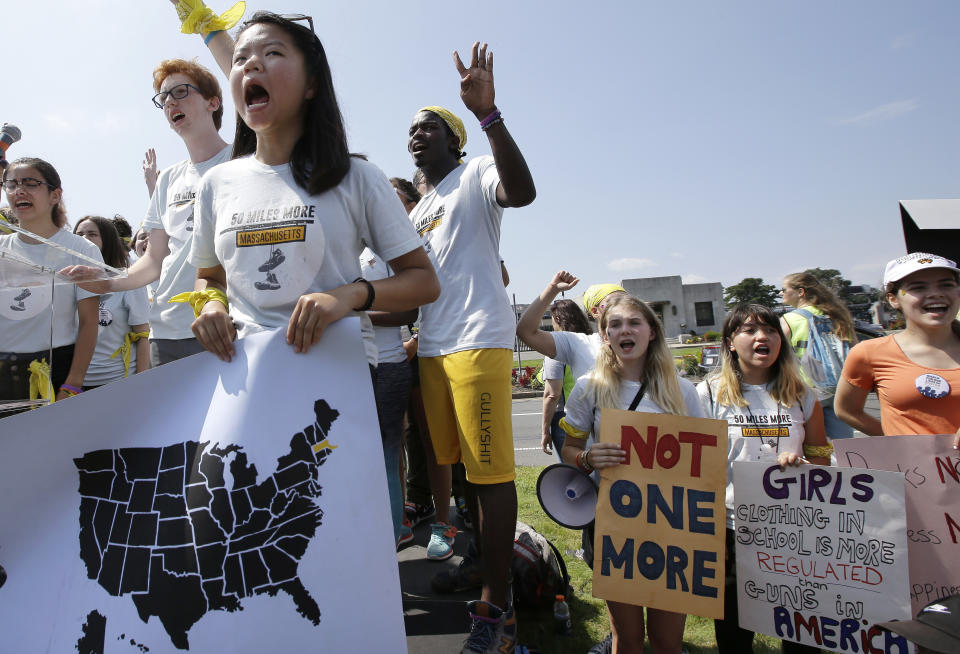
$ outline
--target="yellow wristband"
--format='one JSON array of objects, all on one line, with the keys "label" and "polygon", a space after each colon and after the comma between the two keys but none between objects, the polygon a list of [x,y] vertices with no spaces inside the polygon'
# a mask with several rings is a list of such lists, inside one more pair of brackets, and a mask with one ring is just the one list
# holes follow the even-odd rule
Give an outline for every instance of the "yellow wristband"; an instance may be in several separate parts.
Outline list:
[{"label": "yellow wristband", "polygon": [[195,317],[199,316],[202,309],[205,304],[210,301],[217,301],[223,304],[229,311],[229,305],[227,297],[224,292],[216,288],[209,287],[200,291],[196,291],[179,294],[170,298],[169,303],[189,303],[194,311]]},{"label": "yellow wristband", "polygon": [[820,457],[829,458],[835,449],[831,442],[829,444],[816,446],[817,445],[805,445],[803,446],[805,457]]}]

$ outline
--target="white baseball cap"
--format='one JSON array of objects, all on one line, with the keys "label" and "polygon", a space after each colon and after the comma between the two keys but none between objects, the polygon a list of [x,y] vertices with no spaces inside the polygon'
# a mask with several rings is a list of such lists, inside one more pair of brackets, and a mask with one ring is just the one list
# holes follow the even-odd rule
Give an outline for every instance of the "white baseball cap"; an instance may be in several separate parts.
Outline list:
[{"label": "white baseball cap", "polygon": [[958,271],[957,264],[953,261],[934,254],[922,252],[916,252],[890,261],[886,265],[883,277],[883,284],[885,288],[889,283],[896,282],[917,271],[929,269],[947,269]]}]

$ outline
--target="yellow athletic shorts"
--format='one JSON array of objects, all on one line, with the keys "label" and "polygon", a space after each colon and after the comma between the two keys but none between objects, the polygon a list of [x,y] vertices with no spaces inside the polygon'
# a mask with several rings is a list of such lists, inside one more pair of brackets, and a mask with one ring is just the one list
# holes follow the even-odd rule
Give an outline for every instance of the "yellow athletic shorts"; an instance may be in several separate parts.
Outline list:
[{"label": "yellow athletic shorts", "polygon": [[422,396],[431,438],[439,464],[453,464],[462,460],[465,466],[467,481],[478,484],[494,484],[515,480],[514,447],[511,416],[512,408],[511,366],[512,354],[510,349],[475,349],[434,357],[419,357]]}]

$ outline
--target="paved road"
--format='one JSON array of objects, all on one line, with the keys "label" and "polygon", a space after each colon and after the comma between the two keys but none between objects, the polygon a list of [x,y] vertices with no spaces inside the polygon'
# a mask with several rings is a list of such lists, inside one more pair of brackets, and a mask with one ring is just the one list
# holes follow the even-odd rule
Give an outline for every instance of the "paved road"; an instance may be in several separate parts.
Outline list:
[{"label": "paved road", "polygon": [[[529,466],[543,466],[557,462],[557,458],[553,455],[544,454],[540,447],[540,431],[542,399],[538,398],[518,399],[513,401],[513,427],[516,465]],[[878,419],[880,415],[878,399],[874,393],[867,398],[866,411]],[[863,436],[859,432],[855,432],[855,436]]]}]

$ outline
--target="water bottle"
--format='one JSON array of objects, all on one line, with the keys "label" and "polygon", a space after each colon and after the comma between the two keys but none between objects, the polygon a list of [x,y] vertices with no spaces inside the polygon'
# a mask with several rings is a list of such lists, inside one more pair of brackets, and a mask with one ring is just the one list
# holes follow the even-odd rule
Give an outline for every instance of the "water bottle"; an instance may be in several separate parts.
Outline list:
[{"label": "water bottle", "polygon": [[571,631],[570,610],[568,605],[565,600],[565,596],[561,594],[555,595],[555,601],[553,609],[553,613],[555,620],[557,633],[561,635],[570,635]]}]

